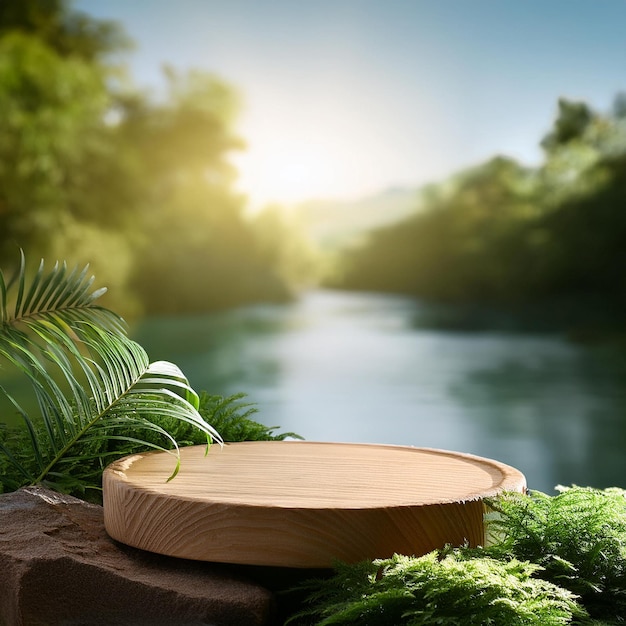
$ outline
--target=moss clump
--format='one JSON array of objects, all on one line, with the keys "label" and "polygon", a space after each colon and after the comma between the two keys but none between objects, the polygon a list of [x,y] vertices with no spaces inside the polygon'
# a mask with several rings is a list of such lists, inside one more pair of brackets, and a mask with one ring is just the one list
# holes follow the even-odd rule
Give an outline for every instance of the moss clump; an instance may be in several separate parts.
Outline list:
[{"label": "moss clump", "polygon": [[559,486],[557,495],[551,496],[533,490],[526,494],[506,493],[487,502],[492,510],[485,516],[492,541],[488,547],[445,548],[421,557],[402,556],[351,565],[339,563],[333,575],[323,580],[310,581],[304,588],[308,595],[309,608],[292,618],[291,623],[324,626],[335,624],[358,626],[417,626],[428,625],[453,626],[487,624],[494,626],[573,624],[591,626],[614,626],[626,623],[626,491],[617,488],[601,489]]},{"label": "moss clump", "polygon": [[502,561],[487,557],[473,557],[462,550],[434,551],[419,558],[395,555],[391,558],[353,565],[338,564],[335,576],[329,579],[308,583],[312,593],[309,599],[313,606],[290,621],[297,623],[314,623],[320,626],[339,624],[358,626],[419,626],[437,624],[443,626],[468,626],[490,624],[494,626],[547,626],[567,624],[574,618],[586,618],[586,612],[577,604],[575,596],[565,589],[534,576],[539,566],[513,559]]},{"label": "moss clump", "polygon": [[494,511],[486,517],[496,540],[486,551],[495,558],[528,560],[541,566],[538,576],[561,586],[580,596],[580,601],[594,618],[612,620],[619,619],[618,623],[625,623],[626,609],[626,491],[614,488],[604,490],[575,486],[570,488],[556,487],[559,493],[553,497],[533,490],[527,495],[508,493],[489,502]]}]

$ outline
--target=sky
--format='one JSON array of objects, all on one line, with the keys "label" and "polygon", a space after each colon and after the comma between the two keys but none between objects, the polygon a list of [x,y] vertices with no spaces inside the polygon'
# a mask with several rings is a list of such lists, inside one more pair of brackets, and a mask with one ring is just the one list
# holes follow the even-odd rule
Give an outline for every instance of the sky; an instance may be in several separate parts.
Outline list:
[{"label": "sky", "polygon": [[93,16],[120,21],[137,46],[127,57],[135,84],[158,92],[164,83],[160,67],[166,63],[178,69],[201,69],[216,74],[238,90],[242,104],[235,128],[248,147],[230,158],[239,171],[238,188],[247,195],[252,208],[271,203],[290,204],[314,198],[355,199],[393,187],[415,187],[438,181],[500,153],[532,166],[542,158],[539,143],[554,121],[558,97],[583,100],[601,112],[609,110],[615,94],[626,89],[626,0],[176,0],[75,0],[74,7]]}]

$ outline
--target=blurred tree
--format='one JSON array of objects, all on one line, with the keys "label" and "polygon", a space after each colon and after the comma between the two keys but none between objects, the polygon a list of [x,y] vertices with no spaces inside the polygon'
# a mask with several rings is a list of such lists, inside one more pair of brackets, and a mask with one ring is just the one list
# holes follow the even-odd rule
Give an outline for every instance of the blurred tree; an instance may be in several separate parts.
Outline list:
[{"label": "blurred tree", "polygon": [[182,74],[166,67],[168,90],[164,103],[158,105],[134,101],[133,108],[123,115],[120,130],[128,146],[139,154],[137,179],[145,187],[142,197],[146,203],[142,215],[141,230],[143,238],[135,267],[133,286],[150,311],[165,313],[200,311],[237,305],[253,299],[283,299],[288,295],[274,265],[262,256],[254,230],[243,214],[244,199],[233,191],[236,172],[227,160],[230,152],[244,145],[229,129],[239,106],[234,91],[217,78],[195,71]]},{"label": "blurred tree", "polygon": [[373,233],[366,246],[352,251],[348,257],[345,281],[350,284],[357,279],[373,288],[372,281],[376,281],[376,288],[417,294],[440,301],[453,302],[472,300],[505,301],[515,297],[510,288],[511,270],[516,266],[526,266],[529,223],[535,213],[533,201],[537,189],[533,174],[509,158],[497,157],[481,166],[459,174],[437,193],[431,190],[427,197],[424,209],[408,220]]},{"label": "blurred tree", "polygon": [[496,306],[541,317],[549,309],[556,324],[624,325],[626,310],[626,209],[626,120],[622,98],[617,98],[612,112],[601,116],[584,104],[560,100],[553,129],[542,142],[546,161],[536,169],[524,168],[510,159],[496,158],[453,177],[424,196],[424,207],[408,220],[372,233],[364,246],[346,251],[342,260],[343,276],[335,285],[349,288],[404,292],[435,301],[465,305]]},{"label": "blurred tree", "polygon": [[76,184],[75,174],[89,162],[88,156],[97,149],[101,138],[102,118],[110,101],[100,71],[78,57],[63,58],[33,36],[15,32],[0,37],[0,134],[0,255],[6,259],[8,254],[14,255],[16,245],[38,248],[42,254],[46,252],[52,233],[60,233],[62,216],[72,203],[72,189]]},{"label": "blurred tree", "polygon": [[546,200],[543,226],[554,242],[546,285],[554,292],[571,294],[588,306],[605,307],[609,304],[618,314],[626,304],[626,283],[623,272],[626,260],[626,212],[623,207],[626,200],[626,119],[622,113],[623,96],[617,95],[612,110],[607,116],[593,113],[576,141],[555,147],[548,155],[542,170]]},{"label": "blurred tree", "polygon": [[232,131],[239,100],[233,89],[218,78],[196,71],[182,73],[166,67],[167,91],[158,102],[122,83],[123,68],[112,64],[111,58],[131,45],[119,25],[94,19],[74,11],[63,0],[27,0],[0,4],[0,160],[0,263],[14,262],[18,246],[26,250],[30,258],[58,256],[79,263],[89,262],[117,296],[116,309],[128,315],[138,311],[169,312],[207,310],[260,299],[284,298],[288,294],[279,268],[262,251],[253,227],[243,214],[244,200],[232,190],[236,172],[227,160],[231,151],[244,146]]},{"label": "blurred tree", "polygon": [[556,147],[581,138],[594,117],[591,110],[585,102],[575,102],[562,98],[558,102],[558,113],[552,131],[542,140],[541,145],[548,151]]},{"label": "blurred tree", "polygon": [[82,13],[70,9],[68,0],[26,0],[12,1],[0,2],[0,37],[15,32],[32,35],[60,55],[77,57],[87,61],[102,61],[104,57],[110,53],[130,48],[132,44],[121,27],[116,22],[94,19]]},{"label": "blurred tree", "polygon": [[[0,3],[0,125],[0,261],[4,266],[17,260],[17,247],[25,248],[31,258],[58,256],[82,262],[87,259],[94,262],[104,280],[112,287],[122,287],[128,279],[130,256],[117,221],[122,206],[112,192],[122,175],[111,176],[117,168],[116,151],[111,130],[104,121],[115,99],[107,83],[117,68],[105,61],[108,54],[129,45],[121,28],[114,23],[97,21],[69,9],[67,3],[59,0],[26,0]],[[113,263],[110,258],[112,245],[116,251]]]}]

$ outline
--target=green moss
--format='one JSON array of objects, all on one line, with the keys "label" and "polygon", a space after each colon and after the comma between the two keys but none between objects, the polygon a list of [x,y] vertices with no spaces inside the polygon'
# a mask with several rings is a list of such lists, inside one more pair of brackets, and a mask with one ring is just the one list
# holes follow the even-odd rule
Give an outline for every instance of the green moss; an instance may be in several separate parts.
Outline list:
[{"label": "green moss", "polygon": [[467,626],[489,624],[496,626],[536,625],[545,626],[568,624],[574,617],[583,618],[587,616],[569,591],[534,576],[539,566],[515,560],[502,561],[486,557],[470,557],[461,550],[448,550],[441,552],[432,552],[419,558],[396,555],[392,558],[354,565],[339,565],[334,578],[311,583],[313,607],[292,620],[314,617],[319,626],[338,624],[361,626],[418,626],[436,624],[444,626]]},{"label": "green moss", "polygon": [[488,523],[499,539],[487,550],[495,558],[528,560],[541,566],[540,576],[563,587],[580,596],[581,601],[594,618],[609,619],[626,617],[626,491],[615,488],[602,490],[575,486],[570,488],[559,487],[556,497],[533,491],[526,495],[508,493],[490,502],[495,512],[488,515]]},{"label": "green moss", "polygon": [[290,620],[295,624],[374,626],[419,626],[430,624],[453,626],[486,624],[497,626],[569,624],[591,626],[615,626],[626,623],[626,491],[614,488],[604,490],[575,486],[570,488],[559,487],[555,497],[531,490],[528,494],[506,493],[487,502],[492,507],[486,518],[491,540],[489,547],[469,548],[446,548],[418,558],[396,555],[390,559],[354,564],[338,564],[333,575],[323,580],[310,581],[304,588],[308,594],[308,608]]}]

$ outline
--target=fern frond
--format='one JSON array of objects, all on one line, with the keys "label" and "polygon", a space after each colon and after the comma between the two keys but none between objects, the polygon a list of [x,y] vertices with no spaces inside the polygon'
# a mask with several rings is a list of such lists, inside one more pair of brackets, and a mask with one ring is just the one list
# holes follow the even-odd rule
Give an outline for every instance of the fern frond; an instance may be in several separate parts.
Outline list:
[{"label": "fern frond", "polygon": [[[66,264],[57,264],[46,274],[42,260],[32,280],[27,281],[24,254],[15,277],[7,281],[0,270],[0,355],[29,380],[40,414],[32,417],[0,386],[0,393],[6,395],[24,421],[31,458],[27,463],[0,441],[0,452],[24,479],[24,484],[44,483],[59,489],[76,482],[77,454],[84,460],[95,459],[101,467],[112,454],[111,445],[119,441],[172,451],[176,461],[170,480],[176,475],[179,466],[178,443],[158,421],[165,419],[183,422],[202,432],[208,445],[222,438],[198,413],[199,399],[178,367],[165,361],[151,363],[142,347],[127,337],[124,321],[115,313],[95,303],[106,289],[92,290],[94,279],[88,275],[88,268],[68,270]],[[162,438],[162,445],[140,436],[142,432],[156,434]]]},{"label": "fern frond", "polygon": [[626,614],[626,491],[615,488],[605,489],[573,486],[569,488],[559,487],[557,495],[552,496],[533,490],[526,495],[515,493],[506,493],[489,501],[489,506],[494,512],[487,520],[498,534],[500,540],[488,549],[490,554],[500,559],[513,558],[532,561],[542,566],[540,577],[564,587],[580,596],[593,618],[603,618]]}]

